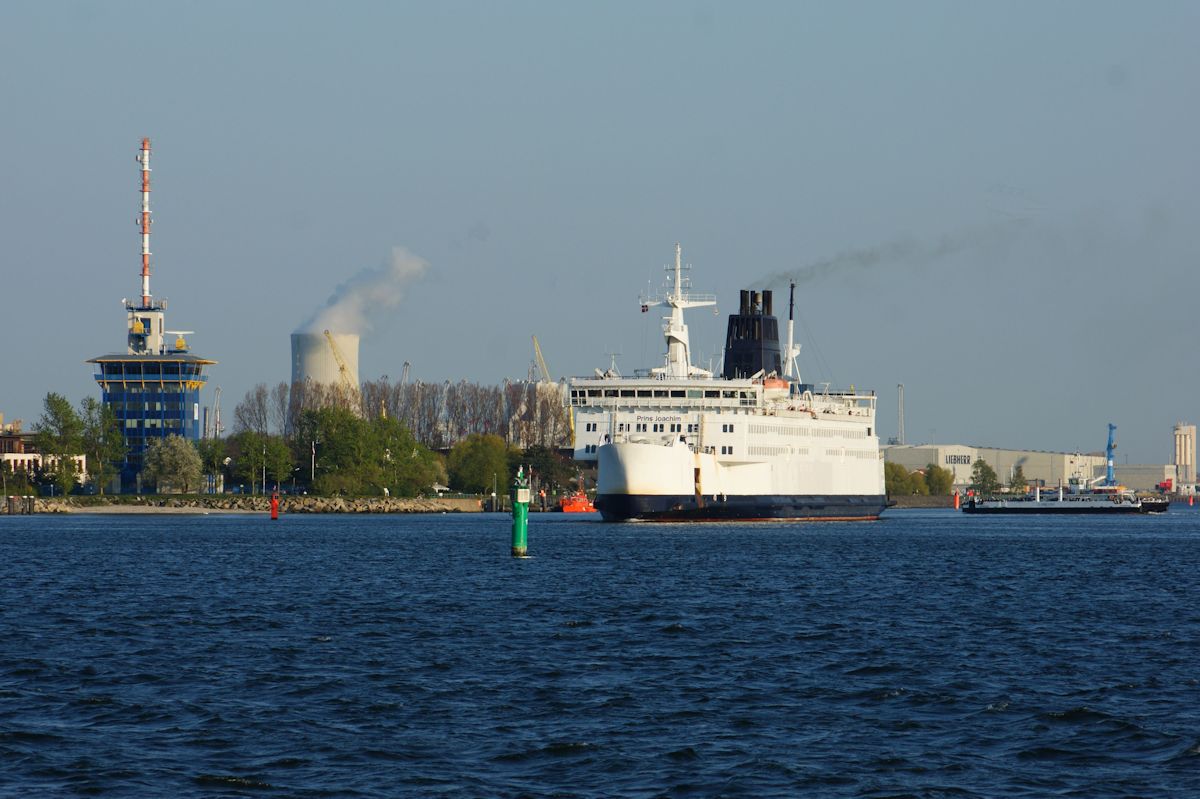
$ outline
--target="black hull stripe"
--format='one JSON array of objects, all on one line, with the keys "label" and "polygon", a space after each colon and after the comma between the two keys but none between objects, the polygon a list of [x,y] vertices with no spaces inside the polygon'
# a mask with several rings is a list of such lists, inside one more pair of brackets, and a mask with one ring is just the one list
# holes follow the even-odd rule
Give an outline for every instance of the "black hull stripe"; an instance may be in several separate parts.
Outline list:
[{"label": "black hull stripe", "polygon": [[1147,512],[1135,506],[1129,506],[1111,505],[1113,506],[1089,507],[1035,508],[1006,507],[987,508],[964,506],[961,511],[968,514],[1018,514],[1051,515],[1124,515]]},{"label": "black hull stripe", "polygon": [[714,500],[706,495],[699,504],[694,495],[637,495],[612,494],[597,496],[594,504],[605,521],[732,521],[765,520],[865,520],[877,518],[887,505],[883,495],[827,496],[757,495],[732,495]]}]

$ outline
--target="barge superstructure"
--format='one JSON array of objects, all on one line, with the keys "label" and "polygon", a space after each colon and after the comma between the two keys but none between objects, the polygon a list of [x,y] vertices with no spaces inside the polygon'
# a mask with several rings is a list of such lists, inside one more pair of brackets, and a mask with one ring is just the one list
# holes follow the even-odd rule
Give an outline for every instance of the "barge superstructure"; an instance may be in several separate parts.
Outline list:
[{"label": "barge superstructure", "polygon": [[613,369],[570,381],[569,400],[573,414],[575,459],[598,463],[596,507],[607,521],[742,520],[791,519],[856,520],[877,518],[886,505],[874,392],[830,390],[801,382],[796,370],[790,304],[787,346],[781,351],[771,292],[742,291],[739,312],[730,316],[722,372],[719,376],[692,364],[684,309],[715,305],[715,297],[690,292],[678,244],[664,293],[642,301],[642,311],[661,306],[670,310],[663,327],[667,349],[663,365],[624,378]]}]

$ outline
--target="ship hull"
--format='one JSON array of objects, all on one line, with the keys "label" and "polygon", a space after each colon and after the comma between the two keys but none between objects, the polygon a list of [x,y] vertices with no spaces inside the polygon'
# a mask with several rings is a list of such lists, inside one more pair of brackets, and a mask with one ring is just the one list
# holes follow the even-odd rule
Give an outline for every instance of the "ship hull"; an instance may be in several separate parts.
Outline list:
[{"label": "ship hull", "polygon": [[1170,503],[1167,498],[1152,497],[1154,498],[1141,498],[1142,511],[1145,513],[1163,513],[1168,510]]},{"label": "ship hull", "polygon": [[781,495],[733,495],[712,499],[705,497],[698,501],[695,495],[629,494],[599,495],[594,504],[605,521],[758,521],[773,520],[852,521],[877,519],[886,506],[886,497],[879,495],[823,496]]},{"label": "ship hull", "polygon": [[678,439],[666,444],[624,442],[607,444],[599,447],[597,495],[594,504],[605,521],[634,521],[873,520],[886,508],[881,465],[877,458],[838,462],[818,462],[808,457],[787,455],[756,460],[725,460],[712,452],[697,453]]},{"label": "ship hull", "polygon": [[962,512],[969,514],[1002,514],[1077,515],[1110,515],[1135,514],[1146,512],[1137,504],[1093,503],[1049,503],[1035,504],[1031,502],[1026,504],[994,505],[963,505]]}]

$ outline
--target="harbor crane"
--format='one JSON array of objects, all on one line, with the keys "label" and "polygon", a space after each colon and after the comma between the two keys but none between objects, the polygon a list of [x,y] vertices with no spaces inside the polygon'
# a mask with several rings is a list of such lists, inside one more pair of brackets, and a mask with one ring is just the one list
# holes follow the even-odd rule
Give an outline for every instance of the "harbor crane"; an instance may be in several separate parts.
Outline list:
[{"label": "harbor crane", "polygon": [[1109,422],[1108,427],[1108,438],[1106,448],[1106,475],[1104,483],[1105,486],[1114,486],[1118,483],[1115,478],[1114,461],[1114,452],[1116,448],[1115,440],[1114,436],[1117,426]]},{"label": "harbor crane", "polygon": [[539,382],[549,383],[553,382],[545,361],[536,335],[532,335],[532,339],[534,351],[538,368],[541,374],[541,379]]},{"label": "harbor crane", "polygon": [[341,385],[347,396],[347,400],[353,403],[356,408],[358,404],[358,389],[351,377],[347,366],[335,342],[330,330],[326,329],[323,332],[327,340],[338,368]]},{"label": "harbor crane", "polygon": [[222,390],[220,386],[216,386],[214,393],[214,399],[213,412],[211,416],[207,421],[205,433],[205,438],[219,438],[224,430],[221,420],[220,403]]}]

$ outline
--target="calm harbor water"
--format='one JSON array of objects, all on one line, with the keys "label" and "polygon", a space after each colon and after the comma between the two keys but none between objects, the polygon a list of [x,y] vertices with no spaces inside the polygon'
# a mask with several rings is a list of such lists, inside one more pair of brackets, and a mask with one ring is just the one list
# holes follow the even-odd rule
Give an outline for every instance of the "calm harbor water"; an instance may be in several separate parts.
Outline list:
[{"label": "calm harbor water", "polygon": [[531,518],[529,560],[511,560],[504,516],[289,516],[276,523],[254,516],[142,516],[0,517],[0,796],[611,797],[629,796],[1103,797],[1200,795],[1200,509],[1178,508],[1161,517],[1097,519],[970,518],[948,511],[895,511],[873,524],[611,525],[553,514]]}]

